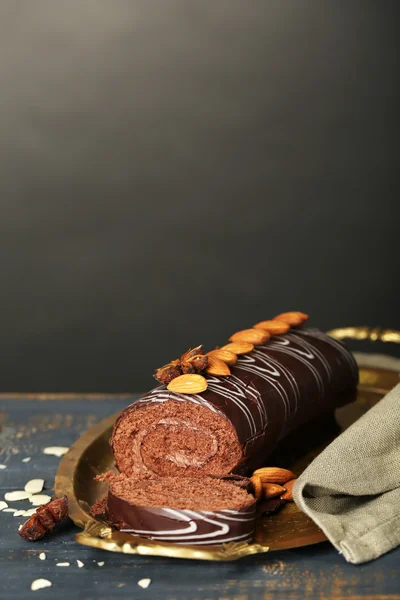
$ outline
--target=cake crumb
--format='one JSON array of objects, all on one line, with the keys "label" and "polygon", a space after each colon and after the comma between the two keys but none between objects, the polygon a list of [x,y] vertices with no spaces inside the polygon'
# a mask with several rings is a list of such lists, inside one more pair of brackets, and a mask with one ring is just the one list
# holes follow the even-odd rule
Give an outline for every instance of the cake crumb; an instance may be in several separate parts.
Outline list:
[{"label": "cake crumb", "polygon": [[143,578],[137,582],[138,585],[144,589],[148,588],[151,582],[151,579],[149,578]]},{"label": "cake crumb", "polygon": [[100,567],[104,566],[105,562],[104,564],[104,561],[99,561],[101,562],[97,562],[97,565]]},{"label": "cake crumb", "polygon": [[103,518],[106,516],[107,504],[107,495],[96,501],[94,505],[91,507],[90,512],[91,515],[96,518],[98,517]]},{"label": "cake crumb", "polygon": [[25,463],[29,462],[31,461],[31,457],[24,457],[26,458],[22,459],[22,462]]}]

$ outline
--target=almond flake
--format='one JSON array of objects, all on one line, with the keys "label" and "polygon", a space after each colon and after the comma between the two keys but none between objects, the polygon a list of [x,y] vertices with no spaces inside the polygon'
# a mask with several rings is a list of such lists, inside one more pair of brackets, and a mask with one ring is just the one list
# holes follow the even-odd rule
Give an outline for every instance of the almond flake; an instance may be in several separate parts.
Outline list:
[{"label": "almond flake", "polygon": [[29,509],[24,511],[24,515],[23,516],[29,517],[36,513],[36,508],[31,508],[33,509]]},{"label": "almond flake", "polygon": [[25,514],[25,510],[18,510],[16,511],[15,511],[13,516],[15,517],[24,516]]},{"label": "almond flake", "polygon": [[69,567],[70,565],[70,563],[68,562],[59,562],[61,563],[56,563],[56,566],[61,567]]},{"label": "almond flake", "polygon": [[36,494],[40,493],[43,489],[44,484],[44,480],[42,479],[33,479],[29,481],[28,481],[24,488],[26,492],[33,493],[31,494]]},{"label": "almond flake", "polygon": [[27,499],[31,497],[32,495],[31,493],[24,491],[15,491],[13,492],[7,492],[4,496],[5,500],[8,501],[18,501]]},{"label": "almond flake", "polygon": [[148,588],[151,582],[151,579],[149,578],[143,578],[137,582],[138,585],[144,589]]},{"label": "almond flake", "polygon": [[78,560],[77,559],[77,564],[78,568],[82,568],[84,565],[84,563],[82,561]]},{"label": "almond flake", "polygon": [[104,566],[105,562],[104,564],[104,561],[99,561],[101,562],[97,562],[97,565],[100,567]]},{"label": "almond flake", "polygon": [[39,559],[41,560],[45,560],[46,558],[46,554],[47,553],[43,552],[39,554]]},{"label": "almond flake", "polygon": [[67,453],[69,449],[68,447],[54,446],[52,447],[47,447],[43,449],[43,453],[49,455],[53,455],[59,457],[60,457]]},{"label": "almond flake", "polygon": [[38,580],[34,580],[31,585],[31,589],[32,591],[36,591],[40,589],[52,586],[52,584],[49,580],[43,579],[36,579]]},{"label": "almond flake", "polygon": [[12,513],[16,512],[17,509],[13,508],[7,508],[3,510],[3,512]]},{"label": "almond flake", "polygon": [[8,506],[8,504],[6,502],[2,501],[0,501],[0,511],[2,511],[2,510],[7,508]]},{"label": "almond flake", "polygon": [[22,462],[25,463],[29,462],[31,461],[31,457],[24,457],[26,458],[22,459]]},{"label": "almond flake", "polygon": [[44,494],[39,494],[35,495],[30,495],[29,500],[34,506],[39,506],[43,504],[45,504],[51,501],[51,496]]},{"label": "almond flake", "polygon": [[7,467],[8,466],[4,464],[0,464],[0,470],[6,469]]}]

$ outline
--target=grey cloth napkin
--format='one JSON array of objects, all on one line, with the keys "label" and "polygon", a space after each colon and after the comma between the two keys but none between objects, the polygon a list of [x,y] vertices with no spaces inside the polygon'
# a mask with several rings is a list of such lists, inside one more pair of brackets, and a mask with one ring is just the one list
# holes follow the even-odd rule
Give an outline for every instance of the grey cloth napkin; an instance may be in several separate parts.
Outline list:
[{"label": "grey cloth napkin", "polygon": [[362,563],[376,558],[400,544],[400,383],[371,409],[330,444],[309,466],[300,476],[293,489],[294,500],[299,508],[313,519],[340,553],[351,563]]}]

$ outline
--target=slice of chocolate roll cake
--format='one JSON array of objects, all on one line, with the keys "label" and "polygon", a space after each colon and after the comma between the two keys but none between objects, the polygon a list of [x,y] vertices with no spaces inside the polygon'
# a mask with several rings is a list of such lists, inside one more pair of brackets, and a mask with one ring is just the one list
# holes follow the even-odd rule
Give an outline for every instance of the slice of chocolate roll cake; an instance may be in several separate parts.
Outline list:
[{"label": "slice of chocolate roll cake", "polygon": [[285,313],[271,321],[264,321],[247,330],[236,333],[230,339],[232,343],[205,354],[199,346],[155,372],[156,378],[163,383],[124,410],[116,421],[110,442],[121,479],[110,480],[110,492],[108,498],[108,519],[123,529],[142,536],[182,543],[214,543],[231,540],[246,540],[255,526],[254,498],[232,481],[220,481],[218,477],[236,474],[246,475],[264,464],[279,442],[306,424],[330,414],[337,408],[356,399],[358,368],[351,354],[342,343],[315,329],[294,329],[308,317],[302,313]]},{"label": "slice of chocolate roll cake", "polygon": [[252,540],[255,526],[256,503],[254,496],[232,481],[212,478],[207,476],[199,478],[166,477],[155,479],[133,479],[120,474],[110,478],[106,512],[108,521],[121,531],[137,536],[146,537],[156,541],[169,541],[176,544],[195,545],[211,545],[237,541],[248,542]]}]

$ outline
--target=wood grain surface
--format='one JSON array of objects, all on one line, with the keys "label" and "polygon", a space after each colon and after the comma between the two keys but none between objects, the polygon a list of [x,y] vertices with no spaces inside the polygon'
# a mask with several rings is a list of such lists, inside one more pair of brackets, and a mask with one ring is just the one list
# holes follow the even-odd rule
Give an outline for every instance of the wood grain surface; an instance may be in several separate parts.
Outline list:
[{"label": "wood grain surface", "polygon": [[[348,564],[328,542],[305,548],[249,557],[233,563],[210,563],[109,553],[75,544],[74,536],[78,529],[68,522],[55,534],[37,543],[24,542],[15,532],[24,518],[16,518],[10,513],[0,512],[0,598],[5,599],[45,598],[94,599],[127,598],[161,600],[259,600],[335,599],[370,600],[400,599],[400,548],[368,564],[357,566]],[[47,491],[52,488],[59,458],[43,454],[43,448],[54,445],[69,446],[85,431],[101,419],[114,413],[128,404],[129,399],[104,395],[95,397],[75,396],[73,401],[55,401],[57,396],[34,398],[14,395],[8,398],[3,395],[0,399],[0,464],[6,464],[8,468],[0,471],[0,500],[6,492],[23,488],[28,479],[39,477],[44,478]],[[49,579],[53,585],[34,594],[30,589],[31,582],[39,578]],[[138,579],[151,578],[150,588],[142,589],[137,585]],[[27,501],[8,504],[17,508],[31,508]],[[57,567],[56,562],[70,562],[70,567]],[[39,559],[40,552],[45,552],[47,557],[45,561]],[[79,569],[76,562],[78,558],[85,566]],[[21,460],[29,455],[31,460],[25,463]],[[103,560],[104,566],[97,565]]]}]

